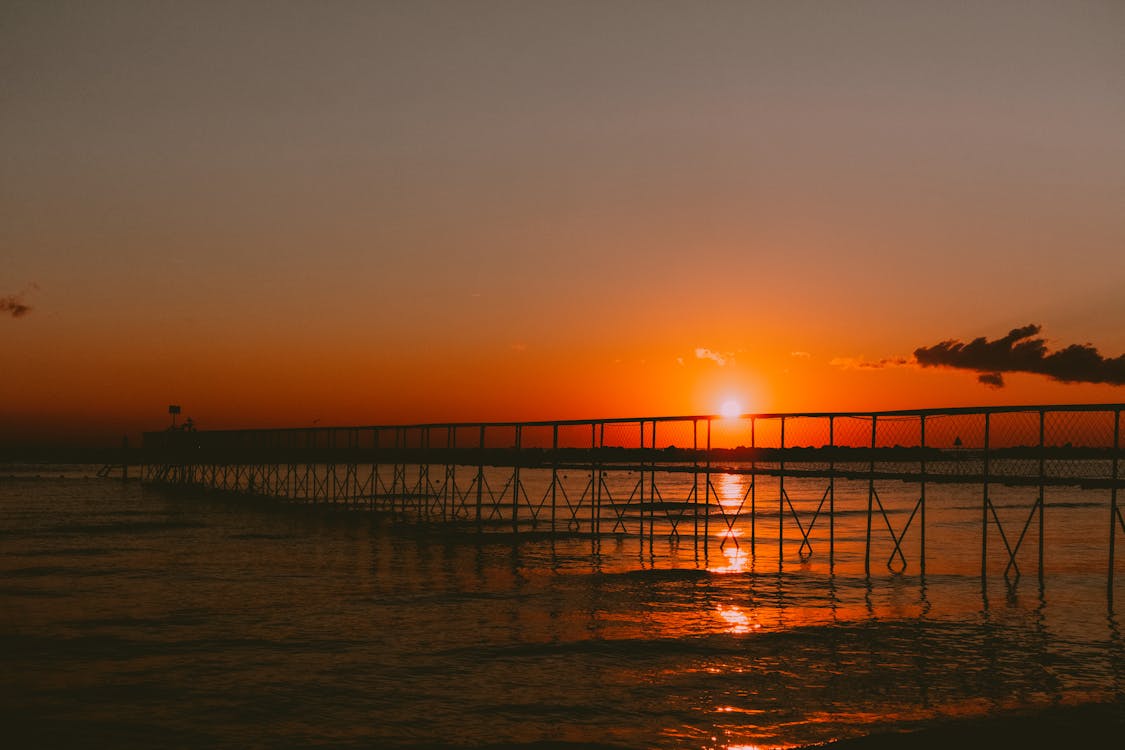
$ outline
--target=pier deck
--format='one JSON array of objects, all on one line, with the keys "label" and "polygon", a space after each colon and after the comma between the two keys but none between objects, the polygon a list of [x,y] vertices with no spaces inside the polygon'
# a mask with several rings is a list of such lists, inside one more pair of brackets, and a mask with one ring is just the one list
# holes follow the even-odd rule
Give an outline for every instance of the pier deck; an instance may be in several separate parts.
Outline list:
[{"label": "pier deck", "polygon": [[[190,486],[384,514],[401,522],[440,523],[477,532],[572,534],[703,539],[755,549],[760,542],[759,521],[767,517],[776,536],[779,567],[788,558],[808,559],[814,542],[826,544],[830,561],[836,550],[837,492],[846,486],[853,500],[859,490],[866,498],[865,570],[870,571],[873,539],[881,535],[892,544],[885,566],[898,573],[908,567],[905,541],[910,533],[912,562],[925,575],[927,490],[940,485],[979,486],[981,576],[989,574],[990,544],[999,544],[1004,575],[1017,577],[1024,542],[1036,540],[1040,575],[1043,569],[1045,496],[1048,488],[1068,487],[1105,496],[1110,589],[1113,581],[1117,532],[1125,527],[1118,499],[1122,486],[1121,404],[962,408],[871,412],[756,414],[730,418],[713,416],[202,431],[177,429],[144,434],[142,479],[147,482]],[[1026,519],[1002,521],[993,498],[997,487],[1019,488],[1027,494]],[[903,482],[912,487],[906,507],[888,507],[889,484],[901,499]],[[823,540],[812,533],[818,521],[828,536]]]}]

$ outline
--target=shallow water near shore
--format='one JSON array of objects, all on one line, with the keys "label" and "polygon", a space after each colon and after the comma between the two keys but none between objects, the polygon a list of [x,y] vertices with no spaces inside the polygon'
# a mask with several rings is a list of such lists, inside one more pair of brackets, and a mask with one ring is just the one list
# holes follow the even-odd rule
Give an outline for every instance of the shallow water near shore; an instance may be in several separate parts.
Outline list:
[{"label": "shallow water near shore", "polygon": [[819,541],[811,559],[778,561],[777,546],[667,539],[487,536],[391,525],[364,515],[89,478],[82,466],[0,478],[0,644],[7,663],[2,695],[6,722],[30,743],[60,746],[356,747],[477,746],[563,742],[638,747],[790,747],[1072,703],[1120,701],[1125,690],[1124,624],[1107,597],[1105,510],[1098,495],[1055,496],[1049,504],[1047,575],[980,579],[973,497],[948,488],[932,502],[933,558],[924,579],[913,566],[896,575],[880,565],[864,576],[857,538],[842,521],[835,564],[828,566]]}]

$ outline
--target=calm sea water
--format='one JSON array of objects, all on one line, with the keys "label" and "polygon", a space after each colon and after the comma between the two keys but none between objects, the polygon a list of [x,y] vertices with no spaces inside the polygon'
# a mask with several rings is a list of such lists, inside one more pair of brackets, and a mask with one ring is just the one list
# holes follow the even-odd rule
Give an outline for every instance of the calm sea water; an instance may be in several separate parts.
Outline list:
[{"label": "calm sea water", "polygon": [[[1125,675],[1124,623],[1107,598],[1108,493],[1058,489],[1048,493],[1044,578],[1037,578],[1034,523],[1019,558],[1024,575],[1014,584],[1001,576],[1005,557],[994,557],[985,586],[980,573],[980,487],[941,486],[927,490],[927,576],[918,576],[916,526],[906,536],[907,571],[895,575],[883,565],[893,549],[880,516],[871,577],[862,574],[867,485],[837,487],[836,564],[828,566],[826,518],[816,521],[813,556],[800,560],[796,524],[787,521],[785,559],[778,566],[776,488],[758,487],[758,543],[752,554],[744,523],[736,546],[715,533],[707,545],[656,537],[525,539],[392,527],[365,516],[92,478],[96,466],[0,470],[0,712],[23,746],[204,747],[461,747],[559,742],[673,748],[788,747],[1024,708],[1123,698]],[[991,493],[1014,544],[1037,490],[997,487]],[[880,489],[896,530],[904,524],[918,488],[900,484]],[[806,525],[824,490],[823,479],[785,485]],[[745,476],[718,475],[715,494],[731,505],[745,496]],[[1125,570],[1119,570],[1116,600],[1125,601]]]}]

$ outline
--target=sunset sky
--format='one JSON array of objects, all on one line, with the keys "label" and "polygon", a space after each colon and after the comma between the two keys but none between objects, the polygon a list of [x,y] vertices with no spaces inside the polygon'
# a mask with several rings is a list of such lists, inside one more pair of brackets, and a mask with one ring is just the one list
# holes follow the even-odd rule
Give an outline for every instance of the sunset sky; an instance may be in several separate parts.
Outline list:
[{"label": "sunset sky", "polygon": [[167,425],[167,404],[178,403],[202,428],[707,414],[733,399],[747,412],[1125,401],[1113,361],[1086,383],[1057,381],[1050,367],[922,366],[914,351],[947,341],[996,340],[1034,323],[1042,358],[1071,345],[1089,345],[1110,361],[1125,355],[1125,2],[472,2],[12,2],[0,5],[0,442],[130,434]]}]

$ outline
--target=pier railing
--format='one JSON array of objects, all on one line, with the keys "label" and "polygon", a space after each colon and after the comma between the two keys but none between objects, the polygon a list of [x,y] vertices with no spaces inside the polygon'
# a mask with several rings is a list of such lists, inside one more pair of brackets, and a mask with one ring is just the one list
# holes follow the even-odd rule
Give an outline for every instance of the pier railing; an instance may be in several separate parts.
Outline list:
[{"label": "pier railing", "polygon": [[[763,504],[776,527],[779,566],[790,552],[805,560],[812,552],[815,523],[827,524],[829,559],[835,554],[836,482],[866,483],[866,567],[869,571],[873,536],[884,530],[892,545],[886,565],[895,571],[907,568],[904,540],[913,531],[918,565],[924,574],[927,488],[937,483],[980,485],[981,574],[988,573],[989,545],[998,539],[1005,575],[1019,574],[1019,554],[1034,525],[1038,536],[1039,568],[1042,572],[1044,495],[1046,487],[1069,486],[1108,493],[1109,566],[1112,581],[1117,530],[1125,528],[1117,497],[1122,486],[1121,404],[992,407],[829,413],[752,414],[737,417],[695,416],[520,422],[458,423],[200,431],[170,430],[144,434],[143,478],[150,482],[187,485],[379,512],[403,520],[469,525],[478,531],[630,535],[705,538],[719,534],[721,544],[757,546]],[[990,491],[1001,484],[1030,491],[1029,514],[1016,528],[1002,522]],[[884,503],[888,481],[916,485],[911,507],[891,514]],[[791,493],[796,481],[807,496],[810,480],[821,480],[823,495],[797,503]],[[715,487],[717,476],[743,476],[735,498]],[[771,478],[767,497],[761,492],[764,479]]]}]

